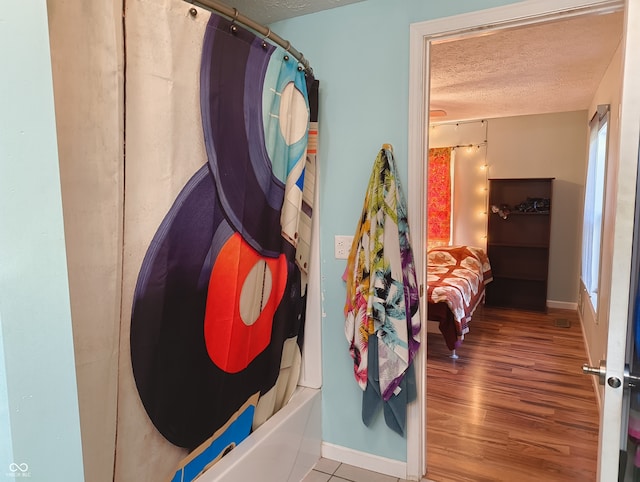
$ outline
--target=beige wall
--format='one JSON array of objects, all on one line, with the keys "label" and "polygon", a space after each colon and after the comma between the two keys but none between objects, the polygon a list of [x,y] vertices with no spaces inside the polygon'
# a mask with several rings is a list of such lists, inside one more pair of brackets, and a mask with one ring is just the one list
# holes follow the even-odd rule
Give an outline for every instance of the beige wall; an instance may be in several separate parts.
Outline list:
[{"label": "beige wall", "polygon": [[492,119],[488,121],[488,147],[487,154],[489,178],[512,178],[545,177],[555,178],[553,187],[548,295],[547,299],[560,307],[574,308],[578,300],[583,198],[587,150],[587,111],[570,112]]},{"label": "beige wall", "polygon": [[585,291],[581,291],[579,311],[582,317],[584,332],[591,366],[597,365],[599,360],[606,358],[606,348],[609,323],[608,316],[608,309],[611,293],[611,278],[612,268],[611,264],[613,244],[613,222],[615,218],[615,195],[617,191],[617,174],[619,162],[619,146],[617,142],[611,142],[619,137],[620,124],[619,120],[621,96],[620,74],[622,66],[622,54],[620,46],[614,56],[593,98],[589,112],[594,113],[598,104],[610,104],[609,137],[610,141],[608,149],[606,181],[605,207],[601,257],[603,262],[601,268],[599,292],[599,309],[596,314]]},{"label": "beige wall", "polygon": [[[555,177],[554,184],[548,294],[547,299],[560,307],[575,308],[578,301],[583,199],[586,169],[588,133],[587,126],[587,111],[570,112],[491,119],[484,121],[432,125],[429,131],[429,147],[475,144],[483,144],[468,152],[465,148],[457,149],[455,164],[454,235],[453,244],[468,244],[485,247],[486,215],[481,220],[478,215],[486,206],[475,206],[479,203],[486,203],[486,196],[478,194],[485,183],[485,176],[497,178]],[[489,166],[486,171],[479,169],[485,162]]]}]

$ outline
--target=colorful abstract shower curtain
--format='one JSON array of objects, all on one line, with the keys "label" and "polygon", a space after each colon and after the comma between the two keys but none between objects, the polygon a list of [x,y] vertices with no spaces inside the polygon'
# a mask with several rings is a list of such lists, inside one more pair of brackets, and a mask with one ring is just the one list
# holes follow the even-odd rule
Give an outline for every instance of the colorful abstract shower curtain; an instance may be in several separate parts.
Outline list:
[{"label": "colorful abstract shower curtain", "polygon": [[451,238],[451,200],[452,194],[451,161],[452,147],[429,148],[428,171],[427,207],[428,225],[428,243],[429,247],[449,245]]},{"label": "colorful abstract shower curtain", "polygon": [[162,221],[147,250],[139,272],[133,298],[130,333],[131,364],[140,401],[153,425],[171,444],[191,450],[191,456],[178,469],[175,480],[191,480],[214,459],[239,442],[285,403],[296,385],[305,314],[316,153],[309,151],[311,123],[317,126],[317,80],[306,74],[289,54],[220,16],[212,14],[205,30],[200,70],[200,102],[206,161],[185,184]]},{"label": "colorful abstract shower curtain", "polygon": [[343,278],[346,283],[345,331],[354,365],[354,375],[363,393],[362,420],[368,426],[382,406],[386,424],[397,433],[404,434],[406,423],[406,406],[416,395],[412,361],[418,349],[420,328],[418,287],[409,233],[406,203],[402,192],[392,151],[383,147],[376,158],[366,193],[362,214],[358,223]]}]

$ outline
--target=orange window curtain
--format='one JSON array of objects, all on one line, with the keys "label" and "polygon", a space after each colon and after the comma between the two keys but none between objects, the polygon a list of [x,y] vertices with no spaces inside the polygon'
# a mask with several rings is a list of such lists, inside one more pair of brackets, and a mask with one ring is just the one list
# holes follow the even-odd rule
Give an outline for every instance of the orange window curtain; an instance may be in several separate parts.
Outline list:
[{"label": "orange window curtain", "polygon": [[451,157],[452,147],[445,147],[443,148],[435,148],[429,149],[428,172],[428,196],[427,201],[428,223],[428,243],[429,247],[446,245],[450,244],[451,226]]}]

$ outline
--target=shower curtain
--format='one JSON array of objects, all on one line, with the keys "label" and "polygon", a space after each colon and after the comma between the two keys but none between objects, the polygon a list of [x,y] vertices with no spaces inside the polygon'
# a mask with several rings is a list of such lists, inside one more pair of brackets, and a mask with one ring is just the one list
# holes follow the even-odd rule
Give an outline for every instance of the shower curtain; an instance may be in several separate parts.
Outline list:
[{"label": "shower curtain", "polygon": [[[88,6],[78,1],[49,3],[52,52],[59,141],[85,469],[89,481],[156,481],[172,477],[187,454],[253,400],[251,423],[245,432],[260,425],[282,406],[295,388],[300,361],[300,337],[303,324],[315,156],[306,151],[309,105],[306,77],[285,52],[239,28],[234,36],[229,22],[200,9],[190,15],[192,6],[180,0],[130,0],[126,2],[116,1]],[[221,395],[210,417],[190,404],[203,406],[203,391],[211,402],[213,389],[197,380],[202,371],[186,369],[166,348],[216,366]],[[190,270],[187,277],[197,289],[186,304],[184,279],[176,275],[173,259],[191,259],[207,244],[196,278]],[[235,70],[235,62],[218,64],[220,52],[226,52],[232,40],[239,41],[247,73]],[[243,329],[251,335],[246,351],[225,352],[218,341],[235,342]],[[204,309],[199,346],[194,347],[193,312]],[[174,294],[163,298],[153,291],[164,276]],[[144,351],[160,347],[160,372]],[[247,132],[244,141],[228,136],[231,128]],[[167,413],[178,406],[184,419],[175,421]],[[162,256],[169,260],[165,271],[157,261]],[[200,94],[209,95],[210,115]],[[210,48],[207,68],[202,48]],[[236,301],[237,310],[229,310],[229,299]],[[175,313],[184,323],[169,322]],[[246,374],[254,382],[237,381]],[[135,310],[141,308],[144,315],[136,319]],[[235,395],[234,387],[242,386],[243,393]],[[200,75],[208,68],[209,82]],[[199,229],[182,229],[190,222]],[[173,376],[174,386],[162,385]],[[224,116],[220,104],[231,110]],[[163,299],[162,305],[148,302]]]},{"label": "shower curtain", "polygon": [[96,2],[50,0],[47,5],[56,114],[56,123],[72,321],[85,478],[94,482],[112,482],[113,478],[116,432],[118,369],[122,269],[124,164],[123,155],[123,75],[124,67],[122,1]]},{"label": "shower curtain", "polygon": [[[139,398],[152,424],[171,444],[198,452],[219,450],[207,456],[214,460],[232,444],[237,444],[283,405],[295,389],[299,371],[301,335],[304,321],[310,232],[299,227],[310,224],[314,183],[305,180],[305,173],[313,168],[306,153],[310,117],[307,86],[317,86],[289,54],[221,16],[211,15],[205,28],[199,76],[199,104],[205,151],[196,157],[200,164],[172,203],[149,244],[137,278],[129,328],[131,363]],[[154,162],[149,156],[142,168],[146,177],[126,184],[144,194]],[[189,458],[187,462],[199,464],[175,475],[179,481],[189,471],[196,475],[210,461]],[[219,431],[232,421],[233,436]],[[127,209],[137,213],[140,207],[127,201]],[[125,234],[131,218],[125,212]],[[225,444],[216,443],[214,434],[225,440]],[[159,77],[172,80],[171,71]],[[177,145],[182,141],[174,135],[169,135]],[[117,464],[125,454],[118,450]]]}]

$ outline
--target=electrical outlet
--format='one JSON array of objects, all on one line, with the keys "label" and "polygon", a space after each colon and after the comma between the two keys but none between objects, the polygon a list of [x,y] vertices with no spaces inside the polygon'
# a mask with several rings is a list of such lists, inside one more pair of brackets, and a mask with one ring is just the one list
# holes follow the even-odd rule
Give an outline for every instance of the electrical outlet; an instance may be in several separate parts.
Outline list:
[{"label": "electrical outlet", "polygon": [[349,254],[353,240],[353,236],[341,235],[335,235],[334,253],[336,259],[348,259]]}]

